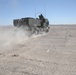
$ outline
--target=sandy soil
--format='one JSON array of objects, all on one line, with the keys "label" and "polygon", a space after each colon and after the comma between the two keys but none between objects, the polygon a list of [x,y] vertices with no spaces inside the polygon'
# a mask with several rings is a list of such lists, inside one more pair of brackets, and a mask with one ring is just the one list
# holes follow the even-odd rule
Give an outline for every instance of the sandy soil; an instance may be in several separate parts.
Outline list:
[{"label": "sandy soil", "polygon": [[41,35],[34,35],[29,38],[27,33],[26,31],[25,35],[23,31],[16,30],[18,29],[10,28],[9,29],[7,28],[1,27],[0,30],[0,75],[76,75],[76,26],[74,25],[75,26],[69,25],[71,26],[66,25],[68,26],[51,26],[50,29],[49,33]]}]

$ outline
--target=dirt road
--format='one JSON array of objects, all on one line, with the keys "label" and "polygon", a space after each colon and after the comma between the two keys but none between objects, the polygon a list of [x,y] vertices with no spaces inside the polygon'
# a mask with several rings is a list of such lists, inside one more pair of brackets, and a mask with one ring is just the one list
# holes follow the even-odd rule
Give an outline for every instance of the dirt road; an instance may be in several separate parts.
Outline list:
[{"label": "dirt road", "polygon": [[25,41],[25,40],[20,43],[14,44],[12,45],[11,43],[11,46],[9,45],[1,49],[0,50],[0,75],[76,75],[76,26],[72,26],[72,25],[70,26],[51,26],[50,29],[49,33],[42,35],[37,35],[32,37]]}]

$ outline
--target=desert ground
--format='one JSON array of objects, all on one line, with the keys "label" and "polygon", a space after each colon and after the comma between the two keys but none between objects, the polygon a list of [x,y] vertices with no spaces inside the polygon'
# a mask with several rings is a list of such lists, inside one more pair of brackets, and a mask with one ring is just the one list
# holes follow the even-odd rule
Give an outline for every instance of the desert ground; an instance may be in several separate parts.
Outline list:
[{"label": "desert ground", "polygon": [[76,25],[51,25],[50,27],[50,31],[47,33],[40,34],[36,35],[32,35],[31,37],[27,36],[29,35],[28,32],[24,32],[23,30],[17,29],[11,26],[4,27],[0,27],[0,75],[76,75]]}]

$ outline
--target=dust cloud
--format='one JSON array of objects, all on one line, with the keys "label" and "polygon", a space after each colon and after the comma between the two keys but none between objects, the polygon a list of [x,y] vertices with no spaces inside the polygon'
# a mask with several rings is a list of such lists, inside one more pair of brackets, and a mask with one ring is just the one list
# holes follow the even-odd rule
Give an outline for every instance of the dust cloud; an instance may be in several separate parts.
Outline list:
[{"label": "dust cloud", "polygon": [[21,28],[14,28],[16,27],[10,28],[6,28],[2,27],[4,28],[0,28],[0,48],[2,48],[10,46],[21,43],[21,42],[26,41],[29,37],[29,33]]},{"label": "dust cloud", "polygon": [[[31,35],[31,34],[28,30],[27,32],[28,28],[25,28],[21,27],[23,28],[11,27],[3,27],[1,28],[0,26],[0,49],[4,49],[15,45],[18,44],[22,44],[20,43],[25,42],[29,39],[32,38],[36,38],[42,35],[42,34],[34,35],[36,34]],[[43,35],[44,35],[45,34],[43,34]]]}]

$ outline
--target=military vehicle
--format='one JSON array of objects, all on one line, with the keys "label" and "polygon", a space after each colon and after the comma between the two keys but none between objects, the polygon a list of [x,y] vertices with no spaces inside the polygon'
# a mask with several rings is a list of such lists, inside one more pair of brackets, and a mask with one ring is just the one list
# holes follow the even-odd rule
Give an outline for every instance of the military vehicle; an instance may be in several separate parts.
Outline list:
[{"label": "military vehicle", "polygon": [[45,17],[41,14],[40,13],[39,18],[25,17],[27,18],[15,19],[13,21],[13,25],[17,27],[21,27],[26,28],[27,26],[28,32],[29,30],[32,34],[35,33],[48,32],[49,30],[49,23],[48,19],[44,18]]}]

